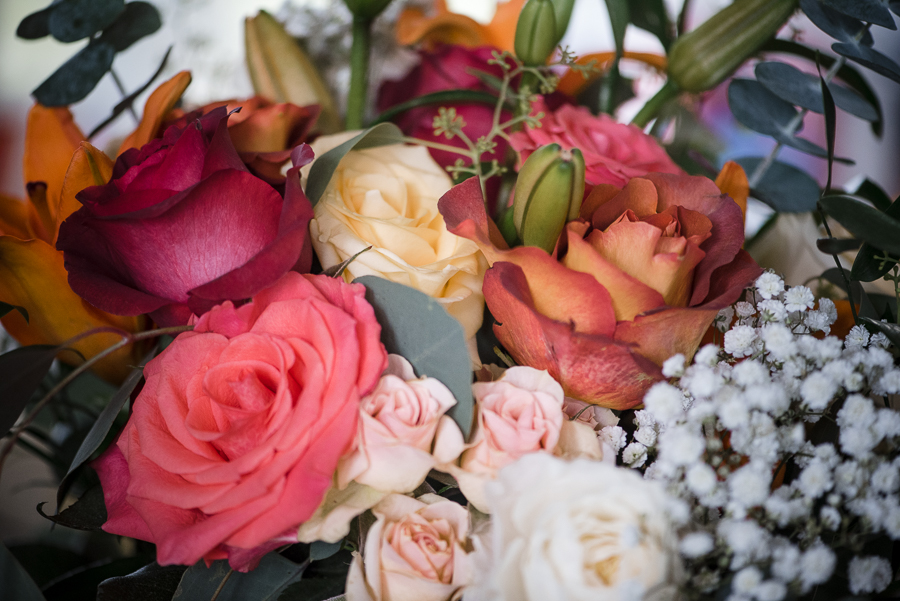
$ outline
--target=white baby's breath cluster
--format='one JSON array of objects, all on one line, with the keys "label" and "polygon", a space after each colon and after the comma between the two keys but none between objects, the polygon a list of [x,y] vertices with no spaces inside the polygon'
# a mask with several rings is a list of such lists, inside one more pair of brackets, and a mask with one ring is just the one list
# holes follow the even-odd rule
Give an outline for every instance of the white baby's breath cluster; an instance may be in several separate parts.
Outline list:
[{"label": "white baby's breath cluster", "polygon": [[[720,313],[718,323],[724,335],[724,348],[709,344],[699,350],[689,365],[680,354],[666,361],[661,371],[670,380],[653,385],[644,398],[644,409],[634,413],[636,427],[621,455],[622,462],[665,484],[672,497],[672,518],[681,522],[680,550],[687,569],[685,588],[689,598],[730,586],[730,601],[776,601],[807,593],[838,575],[848,578],[852,594],[883,591],[893,579],[889,561],[865,551],[866,543],[880,536],[900,541],[900,411],[890,407],[890,395],[900,393],[900,375],[883,333],[871,335],[863,327],[854,327],[843,343],[839,338],[812,334],[828,333],[837,316],[834,302],[815,298],[806,286],[787,288],[777,275],[765,272],[737,305]],[[840,549],[849,551],[852,561],[838,559]]]}]

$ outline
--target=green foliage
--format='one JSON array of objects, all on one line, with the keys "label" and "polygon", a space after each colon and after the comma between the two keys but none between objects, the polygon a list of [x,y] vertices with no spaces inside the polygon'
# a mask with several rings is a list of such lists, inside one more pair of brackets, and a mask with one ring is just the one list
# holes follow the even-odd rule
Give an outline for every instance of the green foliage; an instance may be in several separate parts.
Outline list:
[{"label": "green foliage", "polygon": [[3,593],[6,598],[13,599],[17,601],[45,601],[45,597],[29,575],[10,552],[4,544],[0,543],[0,582],[3,588]]},{"label": "green foliage", "polygon": [[13,425],[40,385],[61,348],[50,345],[33,345],[18,348],[0,355],[0,399],[4,399],[0,406],[0,431],[5,435]]},{"label": "green foliage", "polygon": [[132,573],[122,576],[118,576],[102,581],[97,590],[97,601],[118,601],[128,599],[144,601],[170,601],[176,590],[187,567],[178,565],[160,566],[154,562]]},{"label": "green foliage", "polygon": [[29,315],[26,309],[22,307],[0,302],[0,318],[2,318],[13,310],[18,311],[24,318],[28,323],[30,320]]},{"label": "green foliage", "polygon": [[[820,194],[820,189],[818,184],[813,178],[803,171],[789,164],[774,161],[761,178],[753,187],[752,191],[754,196],[779,212],[797,213],[815,210]],[[749,174],[754,174],[764,159],[753,157],[742,157],[734,160]]]},{"label": "green foliage", "polygon": [[42,510],[44,503],[40,503],[37,507],[37,511],[44,517],[56,524],[79,530],[99,530],[107,520],[107,514],[102,487],[98,483],[86,490],[80,498],[72,505],[56,515],[48,515]]},{"label": "green foliage", "polygon": [[217,601],[242,601],[250,599],[257,601],[276,601],[289,585],[301,581],[308,562],[296,563],[276,553],[270,553],[264,556],[257,567],[246,573],[231,571],[226,561],[216,561],[208,568],[203,560],[185,570],[172,601],[209,601],[218,590]]}]

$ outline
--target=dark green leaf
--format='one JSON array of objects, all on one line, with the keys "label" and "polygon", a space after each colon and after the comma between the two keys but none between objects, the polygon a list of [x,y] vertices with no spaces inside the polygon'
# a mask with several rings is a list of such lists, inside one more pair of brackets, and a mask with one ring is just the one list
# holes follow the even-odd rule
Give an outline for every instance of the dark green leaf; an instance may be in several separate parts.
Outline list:
[{"label": "dark green leaf", "polygon": [[334,599],[344,591],[349,566],[352,561],[352,554],[346,550],[341,551],[323,560],[312,562],[305,572],[302,580],[286,588],[277,601],[325,601]]},{"label": "dark green leaf", "polygon": [[863,34],[859,42],[870,47],[874,42],[871,34],[865,27],[863,23],[831,8],[817,0],[801,0],[800,7],[807,16],[816,26],[827,34],[841,42],[855,43],[856,37],[862,30]]},{"label": "dark green leaf", "polygon": [[888,5],[890,10],[896,15],[900,16],[900,0],[888,0]]},{"label": "dark green leaf", "polygon": [[832,50],[837,53],[866,67],[873,71],[894,81],[900,84],[900,66],[895,61],[883,54],[869,47],[850,44],[848,43],[839,42],[832,45]]},{"label": "dark green leaf", "polygon": [[85,559],[79,554],[70,549],[52,544],[34,543],[11,545],[8,549],[24,569],[32,578],[37,586],[41,587],[72,570],[77,569],[85,563]]},{"label": "dark green leaf", "polygon": [[16,35],[21,38],[30,40],[43,38],[50,34],[49,23],[49,19],[55,5],[51,5],[39,11],[30,14],[23,19],[19,24],[16,31]]},{"label": "dark green leaf", "polygon": [[[803,171],[785,163],[774,161],[767,170],[762,179],[752,191],[754,196],[780,212],[808,212],[815,209],[820,195],[820,189],[818,183],[810,176]],[[748,174],[752,174],[759,165],[763,159],[755,157],[743,157],[735,159],[744,169]]]},{"label": "dark green leaf", "polygon": [[[878,210],[887,211],[893,202],[884,190],[870,179],[865,179],[852,194],[870,201]],[[890,215],[894,217],[900,217],[900,212],[896,215]]]},{"label": "dark green leaf", "polygon": [[861,240],[851,239],[825,238],[821,238],[816,241],[817,249],[826,254],[838,254],[859,248],[862,244]]},{"label": "dark green leaf", "polygon": [[44,517],[60,525],[79,530],[99,530],[107,520],[107,513],[102,489],[100,485],[96,484],[85,491],[81,497],[73,504],[57,515],[48,515],[44,513],[42,508],[45,503],[40,503],[37,507],[37,511]]},{"label": "dark green leaf", "polygon": [[[275,553],[269,553],[263,557],[259,565],[248,573],[232,572],[217,598],[217,601],[244,601],[250,599],[257,601],[275,601],[289,585],[300,581],[307,564],[297,564]],[[208,569],[202,560],[186,570],[171,601],[209,601],[230,570],[227,561],[215,561]]]},{"label": "dark green leaf", "polygon": [[17,601],[45,601],[45,598],[36,584],[13,556],[4,544],[0,543],[0,582],[2,586],[4,598]]},{"label": "dark green leaf", "polygon": [[94,562],[68,573],[44,587],[43,591],[48,601],[95,601],[99,584],[110,578],[130,574],[147,564],[150,558],[142,556]]},{"label": "dark green leaf", "polygon": [[617,55],[621,56],[624,50],[624,39],[628,23],[630,22],[629,0],[606,0],[606,4],[610,19]]},{"label": "dark green leaf", "polygon": [[[896,261],[887,259],[884,252],[871,244],[865,243],[861,248],[854,261],[851,271],[852,277],[858,281],[867,282],[878,280],[891,270]],[[888,205],[884,212],[889,217],[900,220],[900,197],[898,200]],[[869,182],[876,192],[881,192],[880,188]]]},{"label": "dark green leaf", "polygon": [[115,55],[115,49],[107,42],[92,42],[76,54],[59,68],[47,79],[38,86],[32,93],[38,102],[48,107],[65,106],[81,100],[89,94],[111,66]]},{"label": "dark green leaf", "polygon": [[445,90],[416,97],[387,109],[374,119],[372,125],[390,121],[407,111],[424,106],[442,105],[475,104],[495,106],[498,100],[497,96],[487,92],[475,90]]},{"label": "dark green leaf", "polygon": [[[790,65],[775,61],[758,63],[754,71],[758,81],[780,98],[790,103],[817,113],[823,113],[823,104],[819,78],[811,74],[804,73]],[[853,90],[830,82],[828,87],[833,96],[834,103],[843,110],[865,120],[874,121],[880,118],[874,107]]]},{"label": "dark green leaf", "polygon": [[175,593],[179,583],[187,567],[179,565],[161,566],[154,562],[128,575],[110,578],[101,582],[97,590],[97,601],[120,601],[129,599],[144,601],[170,601]]},{"label": "dark green leaf", "polygon": [[[881,105],[877,95],[858,69],[845,63],[837,72],[837,78],[844,82],[863,97],[876,111],[878,118],[870,124],[874,134],[880,138],[883,132],[883,123]],[[835,61],[831,56],[820,55],[817,51],[803,45],[789,40],[773,39],[764,44],[760,51],[767,52],[775,52],[784,53],[804,58],[814,62],[819,61],[824,68],[831,68]]]},{"label": "dark green leaf", "polygon": [[825,188],[826,195],[831,189],[833,170],[834,153],[836,129],[836,111],[834,101],[831,93],[820,71],[819,76],[820,82],[820,89],[823,99],[826,130],[827,164],[827,178]]},{"label": "dark green leaf", "polygon": [[634,25],[651,33],[659,39],[667,53],[672,43],[673,29],[663,0],[631,0],[629,7],[631,20]]},{"label": "dark green leaf", "polygon": [[462,327],[436,300],[410,287],[373,276],[363,276],[354,281],[367,287],[366,298],[373,307],[377,318],[382,327],[382,341],[388,352],[401,355],[411,363],[417,375],[433,377],[441,381],[457,399],[457,403],[448,413],[456,422],[467,439],[472,426],[473,410],[471,363]]},{"label": "dark green leaf", "polygon": [[74,42],[89,37],[111,25],[125,9],[124,0],[65,0],[54,6],[49,19],[49,30],[53,37],[62,42]]},{"label": "dark green leaf", "polygon": [[864,22],[872,23],[891,30],[897,30],[896,25],[887,7],[881,0],[819,0],[823,4],[832,8],[839,12]]},{"label": "dark green leaf", "polygon": [[317,203],[327,186],[339,163],[347,153],[354,149],[361,149],[385,145],[401,143],[403,138],[403,134],[396,125],[389,123],[381,123],[367,129],[360,134],[316,158],[310,170],[305,191],[308,198],[313,205]]},{"label": "dark green leaf", "polygon": [[112,24],[103,31],[100,40],[110,43],[114,48],[116,52],[121,52],[140,39],[157,31],[162,24],[158,10],[148,2],[136,1],[125,4],[125,9]]},{"label": "dark green leaf", "polygon": [[0,302],[0,318],[4,317],[8,313],[13,310],[17,310],[24,318],[28,322],[30,321],[28,311],[23,307],[12,305],[2,302]]},{"label": "dark green leaf", "polygon": [[878,314],[868,295],[857,280],[849,280],[849,288],[847,287],[849,275],[846,270],[835,268],[828,269],[819,276],[842,289],[854,303],[860,307],[858,315],[876,318]]},{"label": "dark green leaf", "polygon": [[46,375],[60,349],[50,345],[33,345],[15,349],[0,356],[0,413],[0,431],[4,436],[14,424]]},{"label": "dark green leaf", "polygon": [[343,540],[336,543],[328,543],[320,541],[314,541],[310,547],[310,561],[316,561],[326,559],[341,550],[343,544]]},{"label": "dark green leaf", "polygon": [[884,322],[868,317],[861,317],[860,320],[867,325],[885,334],[894,346],[900,347],[900,328],[897,324]]},{"label": "dark green leaf", "polygon": [[857,238],[861,239],[884,251],[900,256],[900,221],[891,217],[869,205],[845,195],[831,195],[820,199],[823,209]]}]

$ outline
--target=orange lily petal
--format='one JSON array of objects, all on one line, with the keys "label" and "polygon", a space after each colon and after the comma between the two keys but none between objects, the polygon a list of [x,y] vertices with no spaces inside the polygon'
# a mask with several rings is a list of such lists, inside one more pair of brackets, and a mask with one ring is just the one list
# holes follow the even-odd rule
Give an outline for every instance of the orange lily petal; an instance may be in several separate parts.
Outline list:
[{"label": "orange lily petal", "polygon": [[145,105],[141,121],[137,128],[124,140],[119,150],[119,154],[131,148],[139,148],[154,138],[167,115],[174,107],[191,81],[191,75],[189,71],[181,71],[169,80],[157,87],[149,97]]},{"label": "orange lily petal", "polygon": [[114,162],[104,153],[87,142],[83,142],[73,156],[66,174],[56,213],[56,221],[53,240],[54,244],[60,224],[74,212],[81,207],[81,203],[74,197],[87,187],[106,184],[111,179]]},{"label": "orange lily petal", "polygon": [[[29,112],[27,119],[23,171],[25,183],[36,182],[45,182],[48,207],[52,210],[56,207],[68,166],[73,154],[77,149],[84,136],[73,120],[71,112],[65,107],[49,108],[36,103]],[[55,215],[48,216],[49,223],[55,221]]]},{"label": "orange lily petal", "polygon": [[429,18],[422,10],[411,8],[403,10],[398,20],[395,32],[397,42],[402,45],[410,45],[421,43],[430,46],[442,43],[472,47],[484,45],[487,38],[483,26],[469,17],[453,13],[441,13]]},{"label": "orange lily petal", "polygon": [[[2,322],[7,331],[22,344],[60,344],[73,337],[93,328],[111,326],[136,332],[142,322],[140,317],[124,317],[108,315],[87,304],[69,288],[62,254],[42,240],[23,241],[9,236],[1,236],[0,241],[0,301],[23,307],[29,312],[30,324],[15,310],[3,317]],[[128,347],[117,352],[100,362],[94,369],[102,377],[112,382],[121,382],[136,362],[135,349]],[[97,334],[78,341],[73,346],[88,359],[122,339],[112,334]],[[63,353],[60,358],[66,362],[79,360],[70,353]]]},{"label": "orange lily petal", "polygon": [[29,204],[18,199],[6,195],[0,194],[0,235],[11,235],[21,239],[29,239],[34,237],[34,229],[32,225],[32,219],[38,219],[34,212],[34,208]]},{"label": "orange lily petal", "polygon": [[[588,54],[578,57],[575,64],[586,65],[592,60],[596,62],[597,71],[593,71],[586,77],[580,72],[570,68],[560,79],[557,90],[571,96],[577,96],[594,81],[601,76],[610,68],[615,57],[614,51]],[[623,58],[633,60],[644,63],[653,67],[662,74],[666,71],[667,61],[665,56],[648,53],[624,51]]]},{"label": "orange lily petal", "polygon": [[489,24],[484,27],[486,36],[486,43],[502,50],[514,52],[514,46],[515,32],[520,12],[524,6],[525,0],[509,0],[498,5],[494,16]]},{"label": "orange lily petal", "polygon": [[740,165],[733,161],[728,161],[723,167],[717,177],[715,183],[722,193],[727,194],[739,205],[745,222],[746,220],[747,202],[749,194],[749,184],[747,176],[744,170]]}]

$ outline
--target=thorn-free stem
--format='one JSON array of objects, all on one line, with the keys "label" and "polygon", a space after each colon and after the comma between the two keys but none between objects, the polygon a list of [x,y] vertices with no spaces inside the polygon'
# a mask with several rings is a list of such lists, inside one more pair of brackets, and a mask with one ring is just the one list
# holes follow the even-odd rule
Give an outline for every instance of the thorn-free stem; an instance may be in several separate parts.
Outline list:
[{"label": "thorn-free stem", "polygon": [[350,130],[361,129],[364,123],[367,95],[372,19],[354,16],[352,26],[352,42],[350,56],[350,66],[351,70],[347,104],[346,127]]},{"label": "thorn-free stem", "polygon": [[[122,82],[112,67],[110,67],[109,72],[115,84],[123,98],[127,98],[128,94]],[[132,105],[129,103],[128,109],[131,114],[135,120],[136,123],[140,123],[140,119],[137,114]]]}]

